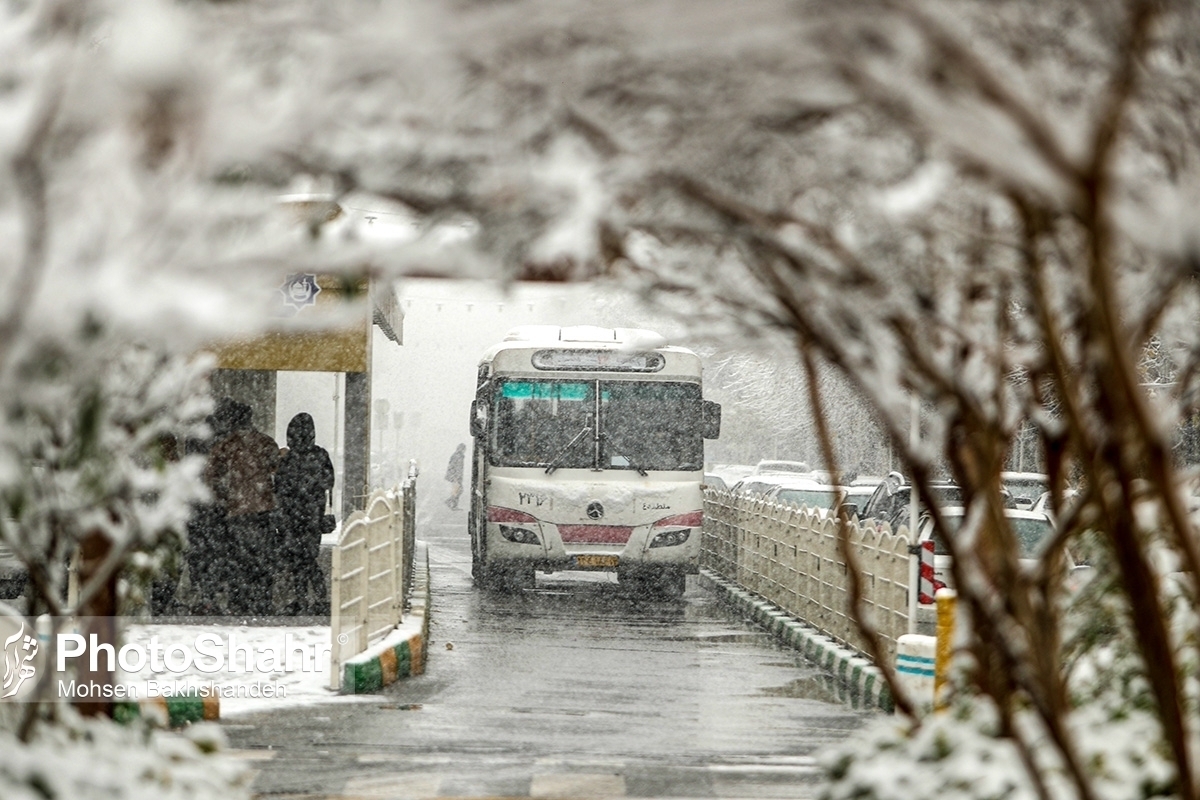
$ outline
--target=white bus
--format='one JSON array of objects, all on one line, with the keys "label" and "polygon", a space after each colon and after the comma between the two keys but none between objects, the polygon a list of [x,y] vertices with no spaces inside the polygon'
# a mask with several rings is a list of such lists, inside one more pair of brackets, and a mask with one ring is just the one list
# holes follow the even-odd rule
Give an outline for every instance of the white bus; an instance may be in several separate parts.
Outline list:
[{"label": "white bus", "polygon": [[683,594],[686,574],[698,572],[701,541],[704,440],[719,436],[721,406],[702,399],[700,358],[690,350],[669,345],[662,336],[646,330],[585,327],[527,326],[516,329],[485,353],[479,364],[476,396],[471,409],[471,432],[474,442],[469,523],[475,584],[500,591],[533,586],[535,571],[584,570],[616,572],[620,583],[646,587],[674,597]]}]

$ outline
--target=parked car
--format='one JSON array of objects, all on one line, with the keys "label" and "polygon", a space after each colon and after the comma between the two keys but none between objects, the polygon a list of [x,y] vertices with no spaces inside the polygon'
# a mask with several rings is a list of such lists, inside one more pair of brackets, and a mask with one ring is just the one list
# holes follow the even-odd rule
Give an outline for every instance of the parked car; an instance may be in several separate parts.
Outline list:
[{"label": "parked car", "polygon": [[831,474],[824,471],[814,471],[805,475],[788,476],[784,475],[773,476],[776,480],[773,488],[766,488],[764,492],[768,498],[777,502],[788,502],[824,510],[834,510],[845,504],[853,506],[853,513],[857,514],[859,509],[873,493],[881,478],[870,478],[856,479],[849,485],[837,485],[833,483]]},{"label": "parked car", "polygon": [[[909,524],[912,489],[905,476],[897,472],[892,472],[882,480],[862,507],[859,514],[861,519],[885,522],[894,530]],[[940,507],[949,506],[959,506],[963,503],[962,489],[952,482],[936,482],[931,487],[935,500]],[[920,498],[923,504],[928,502],[929,498]]]},{"label": "parked car", "polygon": [[752,474],[754,467],[750,465],[726,464],[714,464],[706,465],[704,483],[722,487],[714,482],[720,480],[726,490],[731,489],[739,481]]},{"label": "parked car", "polygon": [[702,482],[703,486],[721,490],[723,491],[728,490],[728,486],[722,477],[713,473],[705,473]]},{"label": "parked car", "polygon": [[1031,509],[1039,497],[1049,490],[1049,476],[1041,473],[1017,472],[1002,472],[1001,479],[1003,484],[1013,497],[1016,508]]},{"label": "parked car", "polygon": [[773,490],[782,482],[795,479],[802,476],[783,474],[768,474],[751,476],[744,478],[733,485],[730,490],[736,493],[764,495]]},{"label": "parked car", "polygon": [[[1020,559],[1024,562],[1036,562],[1054,533],[1054,524],[1047,514],[1023,509],[1007,508],[1003,513],[1017,539]],[[921,519],[919,541],[924,542],[932,538],[934,542],[934,571],[936,581],[953,588],[954,584],[951,574],[952,559],[944,542],[934,534],[932,521],[927,514]],[[943,518],[952,531],[957,530],[966,514],[963,507],[949,507],[941,509]],[[1068,570],[1074,571],[1077,565],[1068,551],[1066,557]]]},{"label": "parked car", "polygon": [[790,503],[797,506],[805,506],[823,511],[833,510],[842,502],[846,495],[846,487],[841,487],[812,478],[797,476],[780,482],[765,492],[767,498],[777,503]]},{"label": "parked car", "polygon": [[752,474],[757,475],[786,473],[793,474],[805,474],[811,472],[811,468],[806,462],[782,460],[762,460],[756,465]]},{"label": "parked car", "polygon": [[[884,478],[861,509],[860,518],[864,520],[869,519],[887,522],[893,530],[910,523],[910,500],[912,489],[905,476],[897,472],[893,472]],[[942,508],[962,506],[965,500],[961,487],[951,481],[934,481],[930,487],[937,505]],[[1006,508],[1014,508],[1015,504],[1012,496],[1006,488],[1002,487],[1001,494]],[[926,506],[930,498],[920,497],[922,508]]]},{"label": "parked car", "polygon": [[884,479],[876,476],[861,476],[855,478],[845,489],[845,495],[842,501],[843,504],[848,504],[853,514],[861,517],[861,513],[870,498]]},{"label": "parked car", "polygon": [[[1045,513],[1053,518],[1052,497],[1052,492],[1046,491],[1041,494],[1033,503],[1031,510]],[[1079,497],[1079,492],[1074,489],[1068,489],[1064,492],[1063,499],[1064,504],[1069,506],[1075,499]]]}]

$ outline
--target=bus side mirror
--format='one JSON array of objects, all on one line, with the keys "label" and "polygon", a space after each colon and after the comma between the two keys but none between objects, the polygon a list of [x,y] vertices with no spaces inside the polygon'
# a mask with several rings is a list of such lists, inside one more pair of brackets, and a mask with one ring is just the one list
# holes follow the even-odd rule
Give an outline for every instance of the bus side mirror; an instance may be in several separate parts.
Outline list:
[{"label": "bus side mirror", "polygon": [[482,436],[486,433],[488,420],[488,406],[476,400],[471,402],[470,419],[470,432],[473,438],[478,438]]},{"label": "bus side mirror", "polygon": [[720,404],[710,401],[702,401],[701,416],[702,438],[707,439],[715,439],[719,438],[721,423],[721,408]]}]

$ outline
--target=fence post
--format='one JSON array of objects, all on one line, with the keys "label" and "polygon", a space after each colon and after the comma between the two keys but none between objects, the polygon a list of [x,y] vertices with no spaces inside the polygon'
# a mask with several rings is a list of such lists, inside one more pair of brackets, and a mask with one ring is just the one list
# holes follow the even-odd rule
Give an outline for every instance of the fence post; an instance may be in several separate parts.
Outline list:
[{"label": "fence post", "polygon": [[937,637],[934,684],[934,707],[936,711],[943,711],[948,707],[949,701],[947,688],[949,667],[953,651],[957,595],[954,590],[944,588],[937,591],[935,598],[937,607]]},{"label": "fence post", "polygon": [[403,546],[405,599],[409,598],[407,593],[413,584],[414,572],[416,492],[417,472],[414,462],[408,478],[402,486],[403,500],[404,531]]},{"label": "fence post", "polygon": [[342,658],[343,646],[340,635],[343,628],[341,616],[342,590],[341,567],[341,533],[332,550],[330,571],[331,577],[330,624],[330,688],[334,690],[340,689],[341,674],[340,669]]},{"label": "fence post", "polygon": [[357,591],[360,598],[358,606],[358,632],[356,653],[364,652],[367,648],[369,643],[370,595],[371,559],[371,542],[372,524],[369,517],[363,521],[364,529],[362,543],[362,568],[359,578]]}]

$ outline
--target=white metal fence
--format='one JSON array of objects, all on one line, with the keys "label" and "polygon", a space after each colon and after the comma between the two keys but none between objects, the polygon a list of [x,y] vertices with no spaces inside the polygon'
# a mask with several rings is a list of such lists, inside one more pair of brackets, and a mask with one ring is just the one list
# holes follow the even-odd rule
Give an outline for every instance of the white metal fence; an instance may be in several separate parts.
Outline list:
[{"label": "white metal fence", "polygon": [[338,688],[344,663],[393,630],[400,622],[412,583],[415,542],[415,477],[410,477],[398,488],[384,492],[375,492],[368,498],[365,511],[356,511],[344,521],[337,542],[332,551],[330,620],[331,652],[331,688]]},{"label": "white metal fence", "polygon": [[[865,653],[867,646],[850,614],[847,567],[838,547],[838,521],[813,510],[765,501],[761,496],[739,494],[710,488],[706,490],[702,565],[766,599],[846,645]],[[861,571],[863,596],[868,610],[894,658],[898,638],[909,631],[908,599],[910,575],[910,557],[907,527],[893,534],[885,523],[880,528],[851,521],[851,541]]]}]

